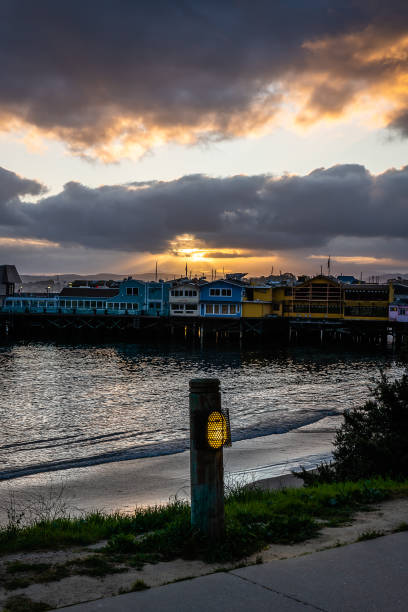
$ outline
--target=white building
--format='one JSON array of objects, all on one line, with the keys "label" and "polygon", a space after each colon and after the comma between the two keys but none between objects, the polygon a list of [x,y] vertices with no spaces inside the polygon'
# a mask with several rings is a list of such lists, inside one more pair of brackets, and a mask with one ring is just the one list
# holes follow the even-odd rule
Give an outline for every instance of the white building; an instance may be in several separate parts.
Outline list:
[{"label": "white building", "polygon": [[200,285],[198,282],[185,280],[184,279],[173,284],[170,290],[169,296],[170,316],[199,316]]}]

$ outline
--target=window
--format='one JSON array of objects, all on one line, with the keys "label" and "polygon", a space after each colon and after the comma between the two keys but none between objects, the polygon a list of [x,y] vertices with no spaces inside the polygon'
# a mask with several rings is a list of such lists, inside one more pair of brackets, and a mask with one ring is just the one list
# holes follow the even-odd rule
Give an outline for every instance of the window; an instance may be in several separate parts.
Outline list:
[{"label": "window", "polygon": [[212,314],[213,310],[213,305],[209,304],[206,304],[205,310],[206,314]]},{"label": "window", "polygon": [[122,310],[126,310],[128,307],[127,303],[120,303],[120,309]]},{"label": "window", "polygon": [[149,305],[149,309],[153,309],[160,310],[161,308],[161,303],[159,302],[150,302]]},{"label": "window", "polygon": [[85,304],[85,308],[90,308],[90,301],[85,301],[84,306]]},{"label": "window", "polygon": [[139,294],[139,288],[137,287],[127,287],[126,292],[127,295],[130,296],[138,296]]},{"label": "window", "polygon": [[223,304],[222,307],[222,314],[228,314],[228,306],[227,304]]},{"label": "window", "polygon": [[193,296],[197,296],[197,291],[195,290],[193,290],[191,295]]},{"label": "window", "polygon": [[236,312],[236,306],[233,304],[231,304],[230,307],[230,314],[235,314]]},{"label": "window", "polygon": [[197,310],[197,304],[186,304],[185,307],[186,310],[190,311]]},{"label": "window", "polygon": [[96,306],[98,308],[103,308],[103,304],[102,301],[97,301]]},{"label": "window", "polygon": [[210,296],[220,296],[220,289],[216,289],[212,288],[214,289],[210,289]]},{"label": "window", "polygon": [[74,300],[70,303],[72,304],[72,308],[76,308],[77,306],[77,301]]},{"label": "window", "polygon": [[174,303],[170,305],[172,311],[173,310],[181,310],[183,307],[183,305],[179,304],[174,304]]},{"label": "window", "polygon": [[232,290],[230,289],[222,289],[222,296],[231,296],[232,294]]},{"label": "window", "polygon": [[215,304],[214,307],[214,314],[219,314],[219,310],[220,306],[217,304]]}]

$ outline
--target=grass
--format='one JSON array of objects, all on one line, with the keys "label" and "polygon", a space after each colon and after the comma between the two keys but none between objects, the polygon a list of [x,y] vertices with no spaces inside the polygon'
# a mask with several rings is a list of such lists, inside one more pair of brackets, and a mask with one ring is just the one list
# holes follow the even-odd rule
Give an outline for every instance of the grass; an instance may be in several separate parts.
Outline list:
[{"label": "grass", "polygon": [[36,602],[29,598],[23,595],[19,595],[17,596],[13,596],[8,598],[5,603],[3,608],[3,612],[43,612],[53,609],[50,605],[42,601]]},{"label": "grass", "polygon": [[394,529],[394,533],[405,532],[403,531],[408,531],[408,523],[406,522],[402,522]]},{"label": "grass", "polygon": [[124,572],[128,571],[128,567],[116,564],[118,560],[112,561],[102,556],[93,555],[82,559],[76,559],[63,563],[50,564],[38,563],[24,563],[17,561],[5,564],[5,573],[0,572],[1,585],[7,590],[11,591],[20,588],[24,588],[32,584],[54,582],[73,575],[86,575],[92,577],[101,578],[107,575]]},{"label": "grass", "polygon": [[165,506],[157,506],[146,509],[137,509],[133,515],[123,515],[119,513],[106,514],[102,512],[94,512],[79,518],[66,517],[47,520],[37,521],[28,526],[20,527],[11,526],[0,529],[0,550],[4,553],[35,550],[54,549],[63,546],[87,545],[119,535],[137,535],[161,528],[181,516],[189,517],[189,506],[180,502],[176,502]]},{"label": "grass", "polygon": [[375,539],[384,535],[385,535],[383,531],[373,530],[367,530],[360,535],[357,540],[359,542]]},{"label": "grass", "polygon": [[129,590],[129,592],[132,592],[146,590],[150,588],[144,581],[139,579],[133,583]]},{"label": "grass", "polygon": [[[0,531],[0,548],[4,553],[44,549],[55,549],[66,546],[90,544],[104,539],[108,540],[107,546],[87,561],[77,562],[67,570],[71,573],[94,572],[89,575],[103,575],[116,571],[117,563],[139,569],[146,563],[169,560],[179,557],[190,559],[199,558],[209,562],[233,562],[260,551],[271,543],[289,544],[315,537],[325,525],[339,525],[349,521],[355,512],[365,506],[396,496],[408,496],[408,481],[401,482],[378,478],[363,481],[325,484],[296,489],[265,491],[250,487],[241,487],[227,495],[225,509],[226,534],[224,540],[214,543],[192,531],[190,524],[190,509],[187,503],[177,502],[168,505],[136,510],[132,515],[94,513],[78,518],[61,518],[50,521],[40,521],[30,526],[14,529],[4,529]],[[42,568],[45,573],[52,571]]]}]

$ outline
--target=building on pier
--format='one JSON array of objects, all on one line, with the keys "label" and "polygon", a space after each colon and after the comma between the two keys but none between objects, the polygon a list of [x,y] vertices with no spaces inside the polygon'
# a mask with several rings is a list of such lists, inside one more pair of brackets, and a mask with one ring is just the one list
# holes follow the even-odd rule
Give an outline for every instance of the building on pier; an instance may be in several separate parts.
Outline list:
[{"label": "building on pier", "polygon": [[344,287],[344,320],[379,321],[387,321],[389,314],[388,308],[389,304],[393,299],[393,286],[391,282],[387,284],[358,284],[348,285]]},{"label": "building on pier", "polygon": [[16,286],[20,288],[22,281],[14,265],[0,265],[0,308],[3,302],[6,297],[13,296],[16,290]]},{"label": "building on pier", "polygon": [[109,307],[109,301],[117,296],[119,288],[79,287],[68,287],[61,290],[59,297],[59,307],[62,313],[67,314],[73,314],[77,313],[84,314],[105,314]]},{"label": "building on pier", "polygon": [[404,323],[408,323],[408,281],[402,282],[395,281],[393,284],[394,290],[394,297],[393,301],[389,304],[389,320],[392,321]]},{"label": "building on pier", "polygon": [[226,280],[217,280],[208,283],[200,288],[200,315],[204,317],[214,317],[237,318],[241,317],[242,309],[242,302],[245,284]]},{"label": "building on pier", "polygon": [[59,296],[43,294],[18,294],[20,295],[9,296],[5,298],[2,309],[5,312],[28,313],[55,313],[59,312]]},{"label": "building on pier", "polygon": [[171,283],[162,281],[157,282],[153,281],[146,282],[129,278],[121,283],[117,293],[107,304],[107,309],[109,313],[120,314],[134,314],[152,316],[165,316],[169,314],[169,291]]},{"label": "building on pier", "polygon": [[193,279],[183,278],[172,282],[169,294],[169,302],[170,316],[185,317],[199,316],[200,312],[200,288],[208,282],[201,279]]},{"label": "building on pier", "polygon": [[388,306],[393,298],[393,283],[380,284],[343,283],[332,277],[320,275],[299,284],[285,287],[281,286],[273,288],[273,296],[272,313],[284,318],[318,320],[349,320],[388,321]]},{"label": "building on pier", "polygon": [[273,298],[272,300],[273,290],[271,286],[263,285],[257,286],[247,286],[244,288],[242,306],[242,318],[261,318],[273,314]]},{"label": "building on pier", "polygon": [[335,278],[320,275],[296,285],[274,288],[273,299],[275,306],[274,312],[285,318],[318,319],[337,319],[342,318],[343,312],[343,306],[342,302],[343,294],[343,286]]}]

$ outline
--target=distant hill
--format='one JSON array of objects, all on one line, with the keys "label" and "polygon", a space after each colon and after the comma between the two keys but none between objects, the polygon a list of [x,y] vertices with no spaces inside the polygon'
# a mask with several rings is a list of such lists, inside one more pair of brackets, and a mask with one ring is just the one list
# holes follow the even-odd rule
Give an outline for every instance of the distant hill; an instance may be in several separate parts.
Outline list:
[{"label": "distant hill", "polygon": [[[25,292],[46,292],[49,286],[51,292],[60,290],[69,283],[75,280],[113,280],[120,281],[129,276],[128,274],[120,274],[101,272],[103,273],[84,275],[75,274],[45,275],[34,275],[20,274],[23,283],[22,290]],[[129,275],[134,278],[147,281],[151,280],[155,280],[155,273],[134,273]],[[176,275],[159,271],[158,276],[159,279],[168,280],[181,275]]]}]

